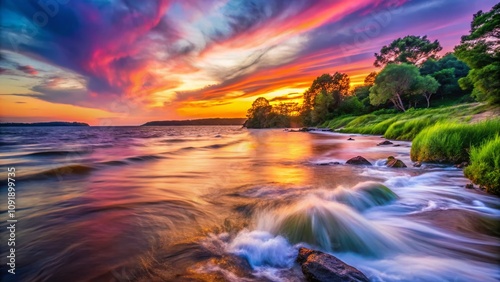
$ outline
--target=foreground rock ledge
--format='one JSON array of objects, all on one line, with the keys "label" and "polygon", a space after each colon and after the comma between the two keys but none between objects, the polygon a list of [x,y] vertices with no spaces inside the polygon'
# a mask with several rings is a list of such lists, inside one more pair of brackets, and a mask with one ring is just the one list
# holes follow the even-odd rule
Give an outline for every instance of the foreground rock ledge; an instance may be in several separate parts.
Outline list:
[{"label": "foreground rock ledge", "polygon": [[297,262],[301,265],[302,271],[307,281],[313,282],[319,282],[328,281],[333,282],[364,281],[368,282],[369,280],[364,274],[355,268],[345,263],[333,256],[322,252],[304,248],[300,248],[298,253]]}]

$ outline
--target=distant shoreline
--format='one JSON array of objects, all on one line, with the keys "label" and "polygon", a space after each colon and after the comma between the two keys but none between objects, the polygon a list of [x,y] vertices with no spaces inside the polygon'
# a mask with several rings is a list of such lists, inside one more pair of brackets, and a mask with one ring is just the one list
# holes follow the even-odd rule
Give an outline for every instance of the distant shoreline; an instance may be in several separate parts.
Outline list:
[{"label": "distant shoreline", "polygon": [[76,122],[39,122],[37,123],[0,123],[0,127],[39,127],[60,126],[83,126],[87,127],[91,125],[86,123]]}]

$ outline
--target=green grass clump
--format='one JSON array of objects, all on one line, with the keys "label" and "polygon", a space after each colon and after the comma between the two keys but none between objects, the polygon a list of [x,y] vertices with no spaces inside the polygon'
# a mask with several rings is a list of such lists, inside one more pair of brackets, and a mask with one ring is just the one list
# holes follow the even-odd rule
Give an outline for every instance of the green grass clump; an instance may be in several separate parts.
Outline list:
[{"label": "green grass clump", "polygon": [[428,127],[421,131],[413,140],[411,152],[411,160],[416,161],[459,163],[469,160],[469,151],[471,147],[478,146],[487,140],[494,138],[500,131],[500,119],[493,119],[474,124],[456,123],[439,123],[433,126]]},{"label": "green grass clump", "polygon": [[496,137],[480,146],[475,146],[470,149],[470,160],[471,164],[465,168],[464,172],[465,176],[472,180],[474,183],[486,188],[488,193],[500,194],[500,135],[497,135]]},{"label": "green grass clump", "polygon": [[332,129],[336,129],[344,126],[356,118],[355,116],[344,116],[346,117],[341,117],[330,120],[325,122],[326,126]]},{"label": "green grass clump", "polygon": [[433,125],[440,121],[444,119],[443,115],[438,115],[430,116],[432,115],[427,115],[419,118],[415,118],[408,120],[401,120],[393,123],[389,126],[385,132],[384,137],[389,139],[404,140],[411,140],[426,127]]}]

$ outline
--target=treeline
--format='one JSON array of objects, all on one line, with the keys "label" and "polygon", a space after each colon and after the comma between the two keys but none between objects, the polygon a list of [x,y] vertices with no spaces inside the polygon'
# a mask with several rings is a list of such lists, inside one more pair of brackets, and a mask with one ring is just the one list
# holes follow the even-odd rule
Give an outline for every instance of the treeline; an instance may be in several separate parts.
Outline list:
[{"label": "treeline", "polygon": [[262,97],[259,97],[253,102],[252,107],[248,110],[247,117],[248,118],[244,125],[246,128],[274,128],[293,127],[299,125],[300,121],[299,115],[301,110],[298,103],[280,103],[274,106],[270,104],[268,100]]},{"label": "treeline", "polygon": [[[442,49],[438,40],[431,41],[425,36],[408,36],[394,40],[391,44],[382,47],[379,53],[375,53],[374,66],[383,68],[378,72],[372,72],[365,79],[363,85],[350,89],[350,77],[344,73],[323,74],[315,79],[309,89],[304,92],[302,106],[295,103],[282,104],[273,106],[264,98],[258,98],[248,111],[246,126],[255,128],[288,127],[294,119],[306,126],[313,126],[342,115],[357,115],[383,110],[406,112],[409,108],[430,107],[438,100],[465,102],[479,101],[500,105],[500,42],[498,34],[500,23],[500,3],[487,13],[479,12],[475,14],[472,21],[470,34],[462,37],[460,45],[456,46],[453,53],[448,53],[442,57],[437,56]],[[279,110],[288,107],[294,110]]]}]

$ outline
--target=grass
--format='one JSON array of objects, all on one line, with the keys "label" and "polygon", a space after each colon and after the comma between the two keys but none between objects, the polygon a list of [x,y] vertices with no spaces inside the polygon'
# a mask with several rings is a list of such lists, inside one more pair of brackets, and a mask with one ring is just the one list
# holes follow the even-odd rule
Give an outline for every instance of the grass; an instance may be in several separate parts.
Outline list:
[{"label": "grass", "polygon": [[480,146],[473,146],[470,151],[470,160],[471,164],[465,168],[464,172],[465,176],[472,180],[474,183],[486,188],[487,192],[500,195],[500,135],[496,135],[496,137]]},{"label": "grass", "polygon": [[419,109],[411,109],[403,113],[390,110],[380,110],[367,115],[355,116],[342,116],[326,122],[322,125],[332,129],[347,133],[354,133],[383,135],[387,138],[398,140],[412,140],[420,131],[441,121],[454,121],[458,122],[463,121],[467,122],[471,120],[471,116],[488,110],[488,105],[470,104],[461,104],[452,106],[445,106],[437,108]]},{"label": "grass", "polygon": [[412,161],[440,162],[445,163],[458,163],[470,161],[471,165],[464,170],[465,175],[475,183],[485,187],[489,193],[500,194],[500,117],[473,124],[475,115],[491,110],[498,110],[488,105],[475,103],[454,105],[447,101],[443,101],[443,106],[437,108],[421,109],[411,109],[403,113],[385,109],[374,112],[370,114],[358,116],[342,116],[326,122],[322,125],[331,129],[346,133],[355,133],[381,135],[389,139],[404,140],[413,140],[411,152]]},{"label": "grass", "polygon": [[413,140],[411,151],[411,159],[415,161],[438,162],[457,163],[469,161],[469,152],[472,147],[480,146],[483,142],[494,138],[500,132],[500,119],[494,119],[472,124],[447,122],[443,122],[423,129]]}]

